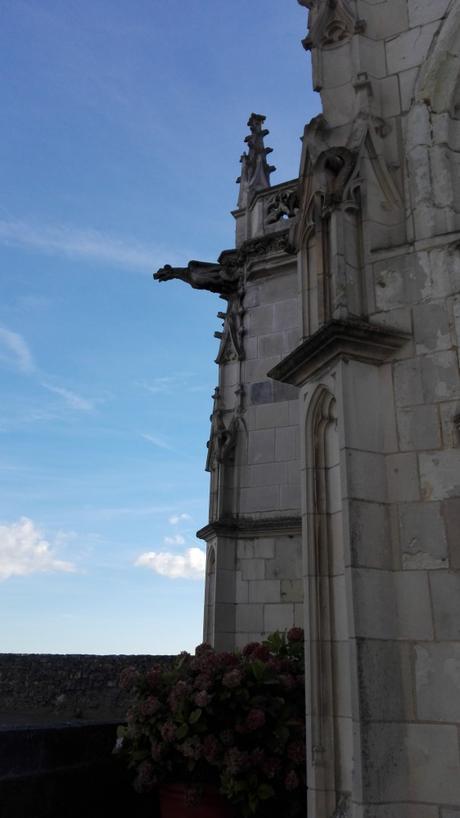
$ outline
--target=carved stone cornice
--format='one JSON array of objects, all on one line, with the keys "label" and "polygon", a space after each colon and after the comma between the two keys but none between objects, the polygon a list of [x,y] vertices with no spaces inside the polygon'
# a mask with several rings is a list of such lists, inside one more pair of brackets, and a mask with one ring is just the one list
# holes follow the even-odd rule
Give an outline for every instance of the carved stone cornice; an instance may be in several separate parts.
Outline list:
[{"label": "carved stone cornice", "polygon": [[302,524],[301,517],[285,517],[279,516],[277,517],[259,519],[255,519],[240,517],[226,517],[209,523],[197,532],[196,536],[200,539],[207,541],[215,537],[228,537],[234,539],[242,539],[256,537],[262,537],[274,535],[293,535],[300,534],[302,530]]},{"label": "carved stone cornice", "polygon": [[295,349],[276,366],[268,372],[268,377],[300,387],[321,370],[329,365],[337,358],[349,358],[379,365],[392,356],[412,336],[399,330],[375,324],[359,319],[337,320],[333,319],[323,326]]}]

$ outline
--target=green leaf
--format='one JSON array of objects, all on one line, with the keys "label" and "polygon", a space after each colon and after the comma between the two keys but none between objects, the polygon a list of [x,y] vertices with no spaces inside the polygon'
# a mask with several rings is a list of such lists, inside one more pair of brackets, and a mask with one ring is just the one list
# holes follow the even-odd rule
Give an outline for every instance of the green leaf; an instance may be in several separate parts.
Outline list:
[{"label": "green leaf", "polygon": [[178,728],[177,733],[177,737],[180,741],[181,740],[186,737],[189,731],[188,725],[187,724],[183,724],[182,726]]},{"label": "green leaf", "polygon": [[189,723],[191,724],[195,724],[200,718],[202,714],[202,710],[198,708],[192,711],[189,718]]},{"label": "green leaf", "polygon": [[264,783],[259,786],[257,793],[260,800],[267,800],[273,797],[275,794],[273,787],[266,783]]}]

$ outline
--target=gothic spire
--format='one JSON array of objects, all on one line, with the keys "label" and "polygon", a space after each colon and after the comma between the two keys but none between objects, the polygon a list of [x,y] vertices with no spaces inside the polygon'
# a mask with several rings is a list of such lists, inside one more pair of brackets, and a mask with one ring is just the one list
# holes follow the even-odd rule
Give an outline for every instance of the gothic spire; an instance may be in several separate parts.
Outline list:
[{"label": "gothic spire", "polygon": [[245,142],[248,146],[248,151],[243,153],[241,160],[242,167],[241,176],[236,180],[240,185],[240,191],[238,201],[238,208],[246,207],[254,193],[270,187],[270,175],[276,168],[268,164],[267,155],[272,152],[272,148],[265,147],[264,138],[269,134],[268,130],[263,128],[266,116],[251,113],[248,123],[251,133],[245,138]]}]

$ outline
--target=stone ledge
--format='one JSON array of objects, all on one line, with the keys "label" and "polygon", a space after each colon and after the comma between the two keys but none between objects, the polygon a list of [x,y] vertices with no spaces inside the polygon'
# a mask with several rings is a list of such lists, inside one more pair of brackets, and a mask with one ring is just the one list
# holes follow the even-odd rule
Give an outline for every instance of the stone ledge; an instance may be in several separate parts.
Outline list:
[{"label": "stone ledge", "polygon": [[289,517],[278,516],[276,517],[261,519],[254,519],[241,517],[237,518],[224,518],[210,523],[198,531],[195,535],[199,538],[207,541],[213,537],[219,536],[224,537],[230,537],[234,539],[240,539],[256,537],[264,537],[274,535],[292,535],[301,534],[302,529],[301,516]]},{"label": "stone ledge", "polygon": [[400,330],[374,324],[358,319],[347,320],[331,320],[307,339],[267,373],[269,378],[301,387],[310,378],[337,358],[349,358],[379,365],[385,361],[412,337]]}]

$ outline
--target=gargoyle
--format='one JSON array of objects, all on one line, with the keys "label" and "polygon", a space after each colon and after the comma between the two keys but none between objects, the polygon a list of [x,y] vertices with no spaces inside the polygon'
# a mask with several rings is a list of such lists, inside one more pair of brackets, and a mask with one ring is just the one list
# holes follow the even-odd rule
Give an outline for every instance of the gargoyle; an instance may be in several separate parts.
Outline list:
[{"label": "gargoyle", "polygon": [[204,262],[192,260],[187,267],[174,268],[169,265],[165,265],[154,274],[154,279],[161,282],[176,279],[182,280],[194,288],[206,290],[226,296],[231,295],[237,291],[239,277],[238,272],[234,267],[221,265],[217,263]]}]

